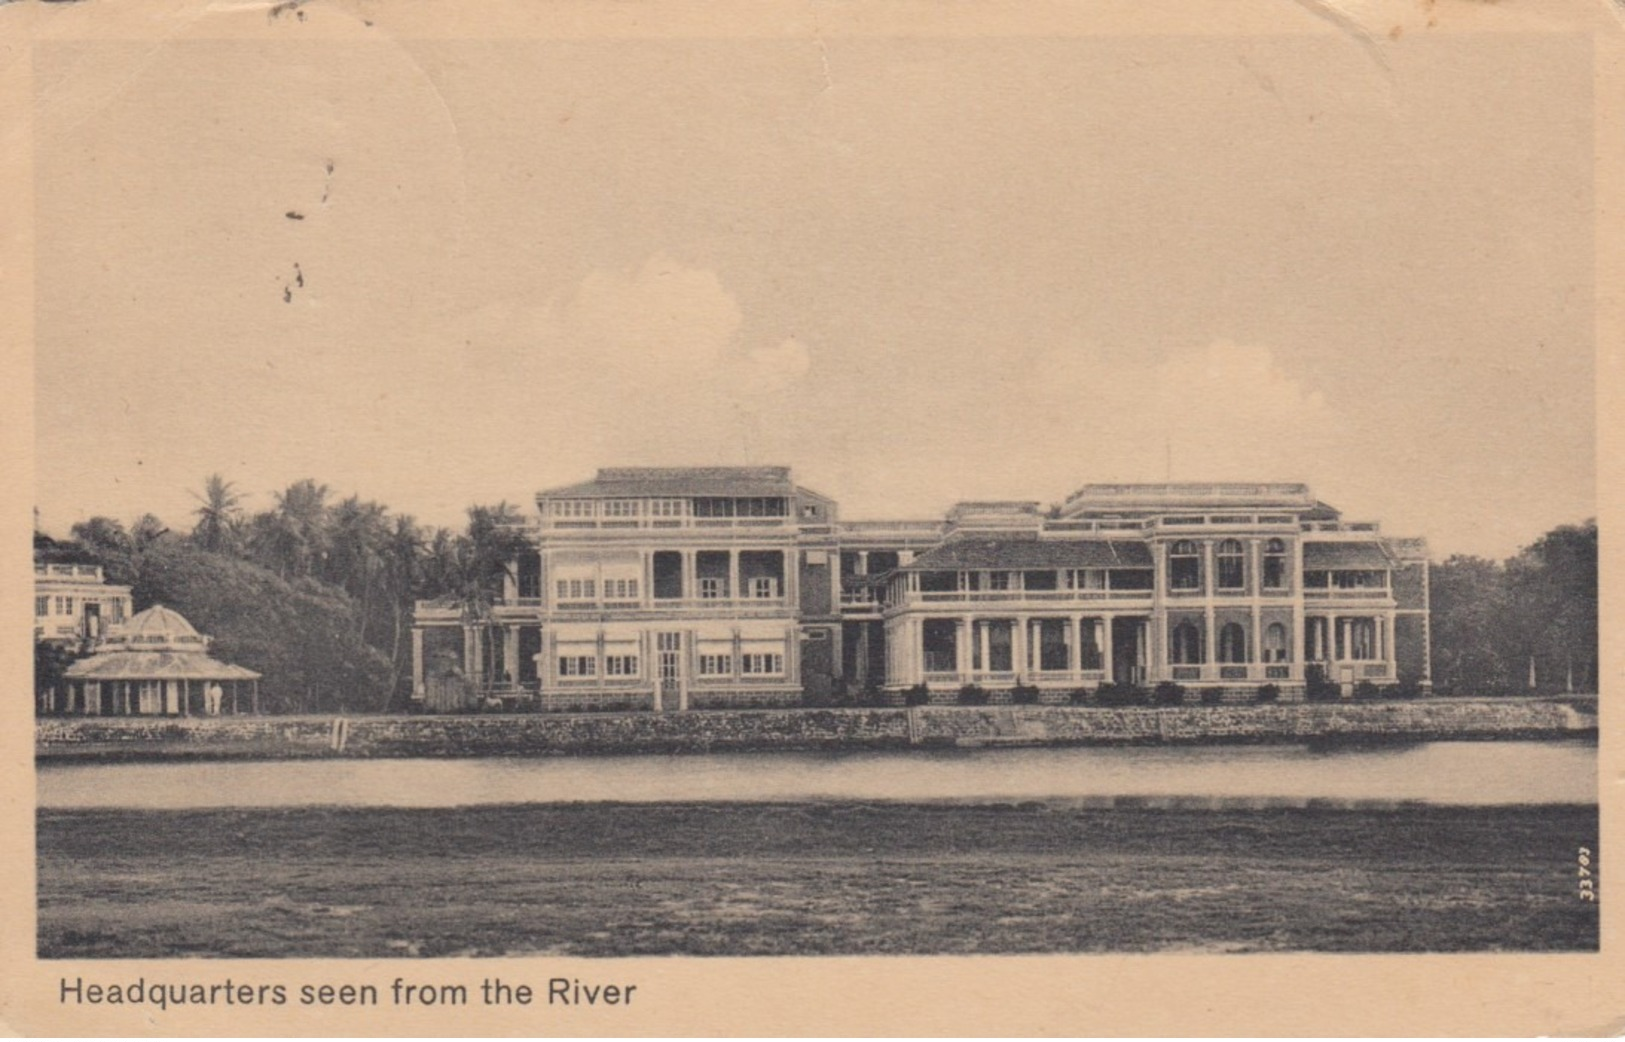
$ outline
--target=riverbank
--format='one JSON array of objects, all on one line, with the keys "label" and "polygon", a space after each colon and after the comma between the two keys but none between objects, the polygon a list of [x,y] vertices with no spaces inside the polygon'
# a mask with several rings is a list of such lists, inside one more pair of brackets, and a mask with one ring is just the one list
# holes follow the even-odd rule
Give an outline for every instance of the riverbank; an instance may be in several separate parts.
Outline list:
[{"label": "riverbank", "polygon": [[1594,951],[1598,942],[1597,906],[1578,896],[1573,861],[1580,846],[1596,851],[1595,806],[1187,809],[1126,805],[1103,808],[1039,801],[1008,803],[834,801],[814,803],[562,804],[431,809],[339,808],[38,812],[39,954],[45,958],[289,957],[951,954],[1194,951]]},{"label": "riverbank", "polygon": [[36,759],[43,762],[187,759],[289,759],[315,757],[463,757],[790,751],[1068,745],[1190,745],[1236,743],[1318,744],[1595,737],[1597,725],[1594,699],[1429,699],[1412,701],[1119,708],[1054,706],[939,707],[716,711],[669,713],[414,716],[42,719],[36,722]]}]

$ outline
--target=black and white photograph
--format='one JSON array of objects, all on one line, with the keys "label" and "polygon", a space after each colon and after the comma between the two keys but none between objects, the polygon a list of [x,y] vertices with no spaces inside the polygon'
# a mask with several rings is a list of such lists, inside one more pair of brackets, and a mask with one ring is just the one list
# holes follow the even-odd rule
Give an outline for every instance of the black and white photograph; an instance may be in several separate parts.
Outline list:
[{"label": "black and white photograph", "polygon": [[[31,482],[7,483],[32,522],[32,694],[14,696],[18,864],[30,882],[6,938],[29,981],[27,1032],[177,1033],[233,1012],[294,1033],[426,1032],[526,1010],[576,1019],[494,1021],[491,1031],[953,1033],[1209,1032],[1157,1005],[1210,970],[1281,995],[1303,981],[1434,979],[1388,1009],[1396,1027],[1444,1024],[1453,956],[1487,968],[1464,992],[1523,1002],[1509,1032],[1604,1031],[1559,996],[1606,977],[1602,880],[1610,656],[1599,619],[1599,465],[1609,392],[1605,160],[1621,19],[1606,3],[1250,1],[1205,26],[1192,5],[1012,5],[483,3],[442,17],[413,0],[0,4],[27,57],[7,127],[27,202],[27,411]],[[841,1012],[843,988],[877,1005],[891,973],[921,984],[922,1008]],[[796,990],[780,1021],[733,1019],[735,1001],[775,1001],[753,973]],[[978,966],[1042,995],[1026,1008],[968,986]],[[1089,1016],[1119,980],[1144,1012]],[[1346,1026],[1386,1024],[1349,989]]]}]

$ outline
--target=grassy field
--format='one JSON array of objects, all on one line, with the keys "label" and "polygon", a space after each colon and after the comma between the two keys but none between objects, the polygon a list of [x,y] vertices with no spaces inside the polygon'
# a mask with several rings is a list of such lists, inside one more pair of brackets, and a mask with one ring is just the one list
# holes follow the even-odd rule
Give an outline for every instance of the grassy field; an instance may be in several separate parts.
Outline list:
[{"label": "grassy field", "polygon": [[1598,936],[1596,905],[1579,900],[1575,858],[1581,844],[1596,851],[1597,814],[1589,807],[1193,810],[1024,804],[797,803],[793,804],[582,804],[478,807],[451,810],[301,809],[39,812],[39,951],[42,957],[582,955],[750,955],[1322,950],[1363,951],[1595,950]]}]

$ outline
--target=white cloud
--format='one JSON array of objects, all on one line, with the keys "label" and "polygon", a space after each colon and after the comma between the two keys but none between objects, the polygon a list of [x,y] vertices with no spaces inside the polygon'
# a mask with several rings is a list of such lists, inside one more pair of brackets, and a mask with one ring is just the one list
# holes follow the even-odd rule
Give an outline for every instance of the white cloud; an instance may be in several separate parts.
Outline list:
[{"label": "white cloud", "polygon": [[544,321],[543,339],[552,363],[570,360],[613,369],[617,377],[643,383],[707,376],[723,361],[743,319],[740,305],[712,270],[687,267],[664,254],[655,254],[635,271],[592,271],[576,288],[553,303]]}]

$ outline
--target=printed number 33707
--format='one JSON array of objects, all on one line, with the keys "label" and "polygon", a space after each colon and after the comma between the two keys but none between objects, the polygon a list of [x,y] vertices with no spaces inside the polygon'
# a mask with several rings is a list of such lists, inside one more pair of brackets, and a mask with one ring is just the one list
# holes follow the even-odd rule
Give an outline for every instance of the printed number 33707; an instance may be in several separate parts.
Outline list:
[{"label": "printed number 33707", "polygon": [[1581,846],[1578,853],[1579,898],[1584,901],[1595,902],[1597,898],[1594,878],[1594,874],[1591,868],[1592,862],[1592,852],[1589,848]]}]

